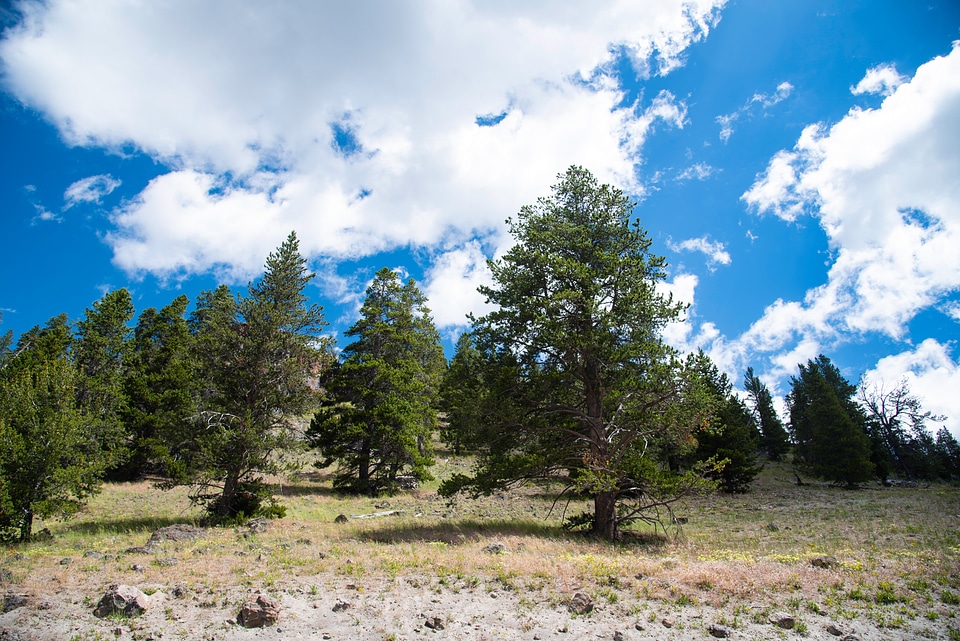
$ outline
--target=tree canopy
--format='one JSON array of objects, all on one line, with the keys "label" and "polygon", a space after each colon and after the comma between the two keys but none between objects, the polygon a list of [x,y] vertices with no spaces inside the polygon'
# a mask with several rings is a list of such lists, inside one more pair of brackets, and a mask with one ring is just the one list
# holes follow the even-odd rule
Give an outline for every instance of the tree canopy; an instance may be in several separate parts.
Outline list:
[{"label": "tree canopy", "polygon": [[281,246],[267,257],[264,276],[248,286],[247,294],[233,297],[225,286],[201,295],[191,321],[197,343],[197,354],[204,373],[198,404],[194,437],[180,465],[171,469],[172,483],[193,485],[193,499],[205,503],[214,518],[230,519],[242,512],[249,516],[258,509],[263,494],[261,475],[282,469],[284,455],[296,451],[304,442],[297,421],[316,400],[308,381],[324,361],[325,339],[319,334],[326,324],[320,305],[308,304],[304,289],[314,275],[308,271],[295,233],[291,233]]},{"label": "tree canopy", "polygon": [[865,428],[865,416],[855,401],[856,387],[850,384],[828,357],[821,355],[799,366],[799,375],[791,378],[792,388],[787,398],[794,441],[796,460],[802,468],[818,477],[849,487],[855,487],[873,477],[874,466],[870,459],[870,445]]},{"label": "tree canopy", "polygon": [[483,421],[471,444],[479,452],[474,476],[457,476],[442,485],[445,495],[464,490],[483,492],[537,478],[555,479],[594,499],[593,531],[604,538],[615,539],[621,525],[668,504],[678,495],[675,479],[666,482],[657,455],[672,447],[692,447],[691,430],[709,417],[695,376],[688,376],[678,355],[660,338],[664,325],[680,319],[685,308],[657,289],[665,277],[665,259],[650,252],[651,239],[632,217],[634,203],[616,187],[600,184],[588,170],[571,166],[548,195],[507,221],[516,244],[501,259],[489,262],[493,284],[479,288],[496,310],[474,320],[471,333],[484,360],[486,397]]},{"label": "tree canopy", "polygon": [[359,320],[345,333],[355,340],[344,349],[342,361],[329,371],[324,381],[328,398],[311,423],[310,442],[324,457],[321,467],[339,463],[335,487],[370,494],[396,489],[398,474],[410,474],[420,481],[430,478],[427,468],[431,463],[431,438],[437,426],[437,406],[440,384],[445,365],[442,348],[423,295],[412,279],[403,284],[395,271],[385,268],[377,272],[366,293]]}]

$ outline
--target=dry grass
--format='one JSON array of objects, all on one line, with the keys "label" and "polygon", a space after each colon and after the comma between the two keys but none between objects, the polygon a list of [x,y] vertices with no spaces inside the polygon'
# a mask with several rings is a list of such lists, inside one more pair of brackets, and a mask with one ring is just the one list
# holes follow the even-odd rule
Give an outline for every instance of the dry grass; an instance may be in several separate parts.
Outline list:
[{"label": "dry grass", "polygon": [[[668,540],[649,531],[630,532],[620,544],[610,544],[562,531],[560,510],[550,511],[555,497],[541,488],[475,500],[461,498],[449,503],[429,488],[383,499],[333,495],[329,478],[313,471],[276,487],[289,513],[260,534],[243,527],[211,529],[197,541],[163,544],[151,555],[124,554],[125,549],[144,544],[154,529],[174,523],[194,523],[199,516],[181,492],[160,492],[147,483],[110,485],[73,521],[45,523],[55,538],[0,552],[0,564],[21,588],[36,593],[64,591],[95,595],[108,583],[125,582],[165,590],[180,582],[219,607],[230,587],[324,591],[336,586],[372,591],[400,581],[448,591],[475,590],[516,592],[537,601],[559,600],[579,589],[632,615],[651,607],[666,609],[700,603],[729,610],[733,617],[761,617],[773,609],[835,617],[868,617],[879,626],[897,627],[911,620],[956,617],[960,591],[960,490],[951,487],[879,488],[850,491],[822,486],[793,486],[786,470],[773,467],[764,472],[749,495],[700,497],[687,502],[680,513],[688,519],[679,538]],[[839,564],[829,570],[813,567],[809,559],[822,555],[834,557]],[[363,520],[352,516],[399,509],[400,515]],[[493,554],[483,549],[494,540],[507,546],[504,554]],[[349,523],[333,523],[338,514],[348,515]],[[569,513],[580,512],[586,505],[570,505]]]}]

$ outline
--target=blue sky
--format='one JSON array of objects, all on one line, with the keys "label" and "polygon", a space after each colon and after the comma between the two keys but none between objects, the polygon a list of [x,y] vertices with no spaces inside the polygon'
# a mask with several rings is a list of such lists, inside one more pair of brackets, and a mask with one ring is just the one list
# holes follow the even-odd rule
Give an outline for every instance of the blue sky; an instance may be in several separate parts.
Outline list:
[{"label": "blue sky", "polygon": [[466,312],[484,312],[476,286],[487,281],[485,261],[510,247],[503,220],[548,191],[560,172],[577,163],[636,196],[637,215],[670,265],[669,289],[691,305],[686,322],[667,329],[667,339],[683,350],[702,347],[738,382],[749,365],[780,395],[799,363],[825,352],[849,378],[889,387],[903,379],[960,436],[960,44],[960,6],[956,2],[699,0],[507,2],[272,3],[176,0],[164,3],[47,0],[0,9],[0,183],[2,275],[0,331],[22,332],[64,311],[74,320],[108,289],[128,287],[139,312],[226,282],[240,287],[260,272],[265,256],[294,228],[318,278],[310,291],[339,335],[354,321],[367,282],[382,265],[402,270],[419,281],[448,340],[464,327]]}]

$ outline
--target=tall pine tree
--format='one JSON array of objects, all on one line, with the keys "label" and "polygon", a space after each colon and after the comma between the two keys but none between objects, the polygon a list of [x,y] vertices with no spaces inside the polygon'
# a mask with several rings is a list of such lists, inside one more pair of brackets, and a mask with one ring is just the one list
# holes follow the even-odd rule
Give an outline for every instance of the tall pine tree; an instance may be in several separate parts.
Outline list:
[{"label": "tall pine tree", "polygon": [[437,426],[437,408],[440,384],[445,364],[441,346],[423,295],[412,279],[403,285],[394,271],[384,268],[377,272],[366,292],[360,318],[345,334],[355,340],[343,350],[341,363],[330,372],[324,383],[330,398],[312,420],[309,441],[323,456],[322,467],[338,462],[337,488],[369,494],[394,491],[400,474],[409,474],[420,480],[429,479],[427,467],[432,463],[430,440]]},{"label": "tall pine tree", "polygon": [[291,233],[281,246],[268,256],[263,277],[248,286],[247,294],[233,297],[225,286],[200,295],[192,321],[202,376],[195,437],[171,483],[193,485],[192,499],[205,504],[212,517],[222,520],[256,513],[265,494],[261,475],[282,471],[287,455],[301,448],[303,441],[298,421],[314,405],[316,398],[310,382],[324,362],[326,340],[319,334],[325,325],[322,307],[309,303],[304,290],[314,275],[308,271],[295,233]]},{"label": "tall pine tree", "polygon": [[791,378],[792,389],[787,398],[795,447],[795,460],[801,468],[818,477],[849,487],[855,487],[873,477],[874,466],[870,459],[871,450],[865,427],[865,417],[854,398],[857,388],[848,382],[826,356],[822,355],[799,366],[799,375]]}]

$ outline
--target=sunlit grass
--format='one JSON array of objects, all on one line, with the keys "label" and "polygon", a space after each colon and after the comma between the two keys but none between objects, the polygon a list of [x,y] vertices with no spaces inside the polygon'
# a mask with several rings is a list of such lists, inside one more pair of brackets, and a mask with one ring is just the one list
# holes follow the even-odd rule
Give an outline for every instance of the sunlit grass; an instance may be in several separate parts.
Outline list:
[{"label": "sunlit grass", "polygon": [[[394,581],[408,581],[442,591],[509,591],[546,598],[583,589],[610,606],[636,610],[649,600],[674,607],[702,603],[723,607],[733,602],[756,602],[810,616],[865,616],[891,629],[919,617],[934,621],[941,607],[954,608],[960,599],[960,542],[957,519],[960,491],[953,487],[869,488],[856,492],[818,485],[794,486],[788,469],[771,466],[761,475],[753,492],[745,495],[699,497],[686,502],[677,512],[688,519],[678,538],[665,538],[648,527],[629,531],[622,541],[612,544],[562,530],[562,509],[554,509],[555,492],[549,488],[534,488],[477,499],[445,500],[431,486],[389,497],[345,496],[332,492],[330,475],[309,471],[274,486],[289,512],[260,534],[243,527],[214,528],[195,541],[163,544],[149,555],[124,554],[125,549],[143,545],[157,528],[174,523],[197,523],[202,513],[189,503],[185,490],[162,492],[146,482],[107,485],[73,521],[37,524],[51,529],[54,538],[0,551],[0,564],[26,587],[101,585],[122,580],[165,589],[180,582],[215,592],[233,584],[257,589],[300,584],[305,591],[334,583],[360,590],[380,589]],[[809,563],[816,556],[833,557],[836,565],[824,570]],[[447,459],[441,464],[446,474],[463,464]],[[569,506],[568,514],[588,508],[582,500]],[[359,517],[387,510],[398,514],[374,518]],[[495,541],[506,549],[496,554],[487,548]],[[347,523],[334,523],[339,514],[347,515]]]}]

